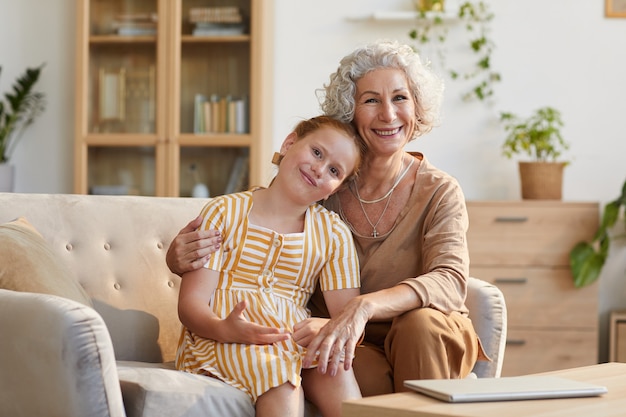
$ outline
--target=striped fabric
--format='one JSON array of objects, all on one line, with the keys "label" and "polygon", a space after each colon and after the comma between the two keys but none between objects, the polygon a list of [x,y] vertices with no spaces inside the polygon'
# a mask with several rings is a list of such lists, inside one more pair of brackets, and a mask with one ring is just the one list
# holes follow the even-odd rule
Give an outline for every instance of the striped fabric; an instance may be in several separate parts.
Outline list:
[{"label": "striped fabric", "polygon": [[[210,306],[218,316],[225,318],[239,301],[248,300],[248,308],[243,312],[247,320],[264,325],[292,330],[294,324],[310,316],[306,305],[316,286],[318,279],[323,290],[359,287],[359,268],[351,233],[337,215],[316,204],[311,206],[306,213],[304,233],[281,234],[248,222],[248,215],[252,205],[252,192],[248,191],[214,198],[202,209],[203,229],[219,229],[224,240],[219,251],[215,252],[205,267],[220,271],[220,278]],[[176,359],[176,367],[187,372],[212,375],[248,393],[254,401],[271,388],[289,382],[298,387],[300,383],[301,361],[305,350],[290,339],[273,345],[224,344],[201,338],[183,327]]]}]

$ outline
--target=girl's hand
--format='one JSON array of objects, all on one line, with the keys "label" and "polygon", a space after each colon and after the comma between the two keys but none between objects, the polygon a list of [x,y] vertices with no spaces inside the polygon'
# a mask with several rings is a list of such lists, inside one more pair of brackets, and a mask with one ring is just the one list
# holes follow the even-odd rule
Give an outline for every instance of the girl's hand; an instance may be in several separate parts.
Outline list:
[{"label": "girl's hand", "polygon": [[224,343],[258,344],[260,345],[267,344],[271,344],[285,340],[291,337],[288,329],[268,327],[249,322],[243,315],[243,311],[247,308],[247,301],[241,301],[236,305],[232,311],[220,324],[221,331],[218,333],[222,336],[217,341]]},{"label": "girl's hand", "polygon": [[202,217],[200,215],[181,229],[169,246],[166,256],[166,262],[170,270],[181,277],[184,273],[193,271],[202,267],[208,260],[210,255],[218,249],[221,243],[221,237],[218,230],[195,230],[202,224]]},{"label": "girl's hand", "polygon": [[319,318],[311,317],[313,318],[308,318],[298,323],[294,326],[294,330],[292,336],[295,342],[304,347],[307,347],[314,337],[318,335],[321,328],[327,323],[329,319]]}]

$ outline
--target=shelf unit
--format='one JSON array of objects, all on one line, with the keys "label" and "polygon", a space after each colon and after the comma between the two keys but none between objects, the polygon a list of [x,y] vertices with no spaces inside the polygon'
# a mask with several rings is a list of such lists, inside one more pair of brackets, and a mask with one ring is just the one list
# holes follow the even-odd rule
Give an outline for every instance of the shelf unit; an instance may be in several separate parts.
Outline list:
[{"label": "shelf unit", "polygon": [[[366,14],[352,15],[347,17],[347,20],[356,22],[361,21],[386,22],[412,22],[419,23],[420,12],[416,11],[375,11]],[[432,21],[432,17],[436,16],[440,17],[443,22],[454,22],[459,20],[458,16],[450,12],[446,11],[447,12],[426,12],[425,14],[428,19]]]},{"label": "shelf unit", "polygon": [[[129,194],[165,196],[190,196],[195,183],[205,184],[213,196],[243,189],[251,185],[266,184],[270,178],[272,142],[271,136],[272,40],[273,1],[265,0],[78,0],[77,21],[76,105],[74,191],[78,193]],[[239,107],[224,105],[242,121],[240,129],[196,130],[195,99],[197,95],[237,98]],[[220,31],[207,35],[194,35],[189,13],[193,8],[234,7],[241,15],[244,28],[240,33]]]}]

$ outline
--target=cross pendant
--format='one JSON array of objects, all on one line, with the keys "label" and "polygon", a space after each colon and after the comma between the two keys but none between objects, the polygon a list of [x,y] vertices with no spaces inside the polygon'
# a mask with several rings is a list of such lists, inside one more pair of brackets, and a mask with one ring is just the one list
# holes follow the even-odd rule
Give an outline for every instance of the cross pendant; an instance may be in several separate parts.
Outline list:
[{"label": "cross pendant", "polygon": [[377,233],[376,229],[374,229],[371,235],[371,236],[375,238],[378,237],[378,231]]}]

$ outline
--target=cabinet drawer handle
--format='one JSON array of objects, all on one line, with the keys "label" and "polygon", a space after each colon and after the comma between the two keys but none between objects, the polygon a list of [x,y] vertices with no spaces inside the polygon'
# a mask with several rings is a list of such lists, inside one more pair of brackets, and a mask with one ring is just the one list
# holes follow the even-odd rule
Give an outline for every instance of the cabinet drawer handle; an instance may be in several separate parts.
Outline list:
[{"label": "cabinet drawer handle", "polygon": [[498,284],[523,284],[527,283],[527,278],[523,277],[515,278],[508,278],[503,277],[499,278],[495,278],[494,282]]},{"label": "cabinet drawer handle", "polygon": [[496,222],[511,223],[522,223],[528,221],[528,217],[522,216],[517,217],[515,216],[511,217],[505,216],[507,217],[496,217],[495,220]]},{"label": "cabinet drawer handle", "polygon": [[527,342],[523,339],[507,339],[506,341],[506,345],[519,346],[525,345],[526,343]]}]

